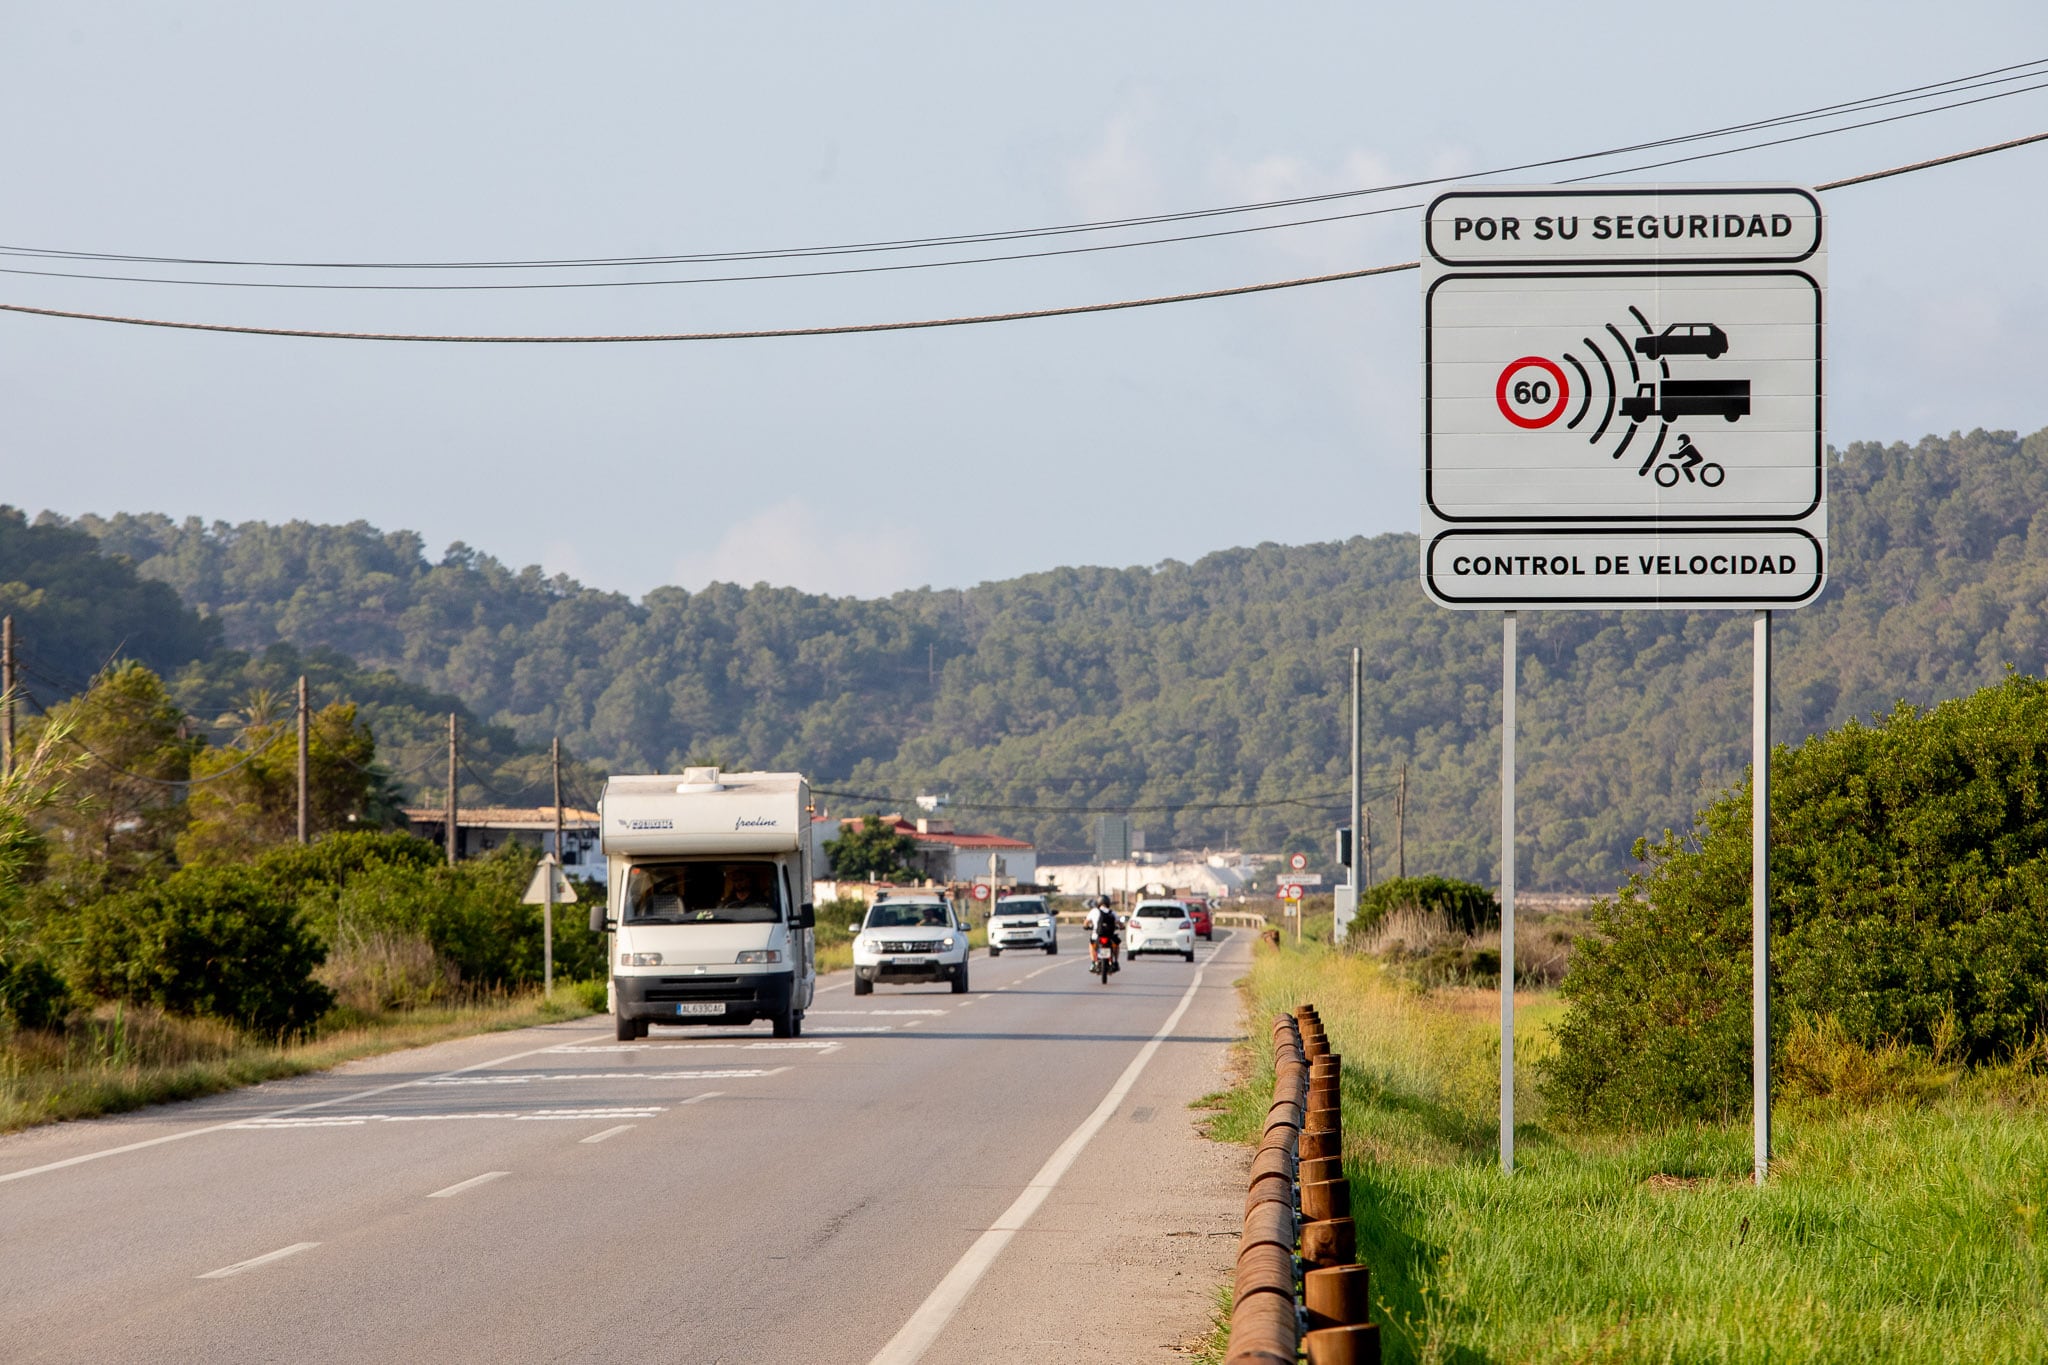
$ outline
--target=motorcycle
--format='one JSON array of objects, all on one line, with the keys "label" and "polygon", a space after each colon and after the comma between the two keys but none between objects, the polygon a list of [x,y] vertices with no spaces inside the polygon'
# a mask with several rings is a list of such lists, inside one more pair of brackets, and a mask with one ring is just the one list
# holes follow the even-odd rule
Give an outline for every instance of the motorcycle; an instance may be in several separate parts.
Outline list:
[{"label": "motorcycle", "polygon": [[1113,955],[1114,940],[1110,934],[1099,934],[1096,939],[1096,958],[1094,969],[1098,975],[1101,984],[1106,984],[1115,966]]}]

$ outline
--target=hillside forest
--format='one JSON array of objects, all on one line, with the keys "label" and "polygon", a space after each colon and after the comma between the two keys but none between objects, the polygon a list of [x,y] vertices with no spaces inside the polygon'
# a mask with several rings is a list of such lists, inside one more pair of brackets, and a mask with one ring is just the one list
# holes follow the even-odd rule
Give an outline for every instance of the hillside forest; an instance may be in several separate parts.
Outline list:
[{"label": "hillside forest", "polygon": [[[639,601],[501,562],[460,542],[433,559],[416,533],[353,525],[177,522],[155,513],[27,520],[10,509],[0,519],[0,608],[14,612],[36,700],[53,705],[117,656],[149,663],[190,715],[206,722],[310,672],[318,704],[353,703],[399,796],[437,802],[446,711],[463,713],[465,801],[543,800],[544,746],[557,734],[576,759],[574,798],[587,800],[599,774],[701,763],[805,770],[838,814],[900,808],[922,791],[950,793],[957,822],[1029,838],[1054,860],[1086,849],[1091,810],[1131,810],[1153,846],[1326,850],[1348,780],[1349,648],[1363,646],[1367,689],[1364,749],[1377,859],[1387,860],[1396,773],[1408,770],[1407,871],[1496,880],[1500,618],[1441,610],[1422,597],[1412,534],[1294,547],[1266,544],[1138,568],[1068,567],[962,589],[919,588],[878,599],[835,598],[765,585],[655,589]],[[1906,702],[1930,704],[2048,664],[2048,433],[1972,432],[1905,445],[1855,444],[1830,454],[1831,583],[1818,604],[1777,619],[1774,728],[1785,743]],[[1523,616],[1518,795],[1522,882],[1544,890],[1611,891],[1627,874],[1635,840],[1680,828],[1747,768],[1750,620],[1731,612],[1553,612]]]}]

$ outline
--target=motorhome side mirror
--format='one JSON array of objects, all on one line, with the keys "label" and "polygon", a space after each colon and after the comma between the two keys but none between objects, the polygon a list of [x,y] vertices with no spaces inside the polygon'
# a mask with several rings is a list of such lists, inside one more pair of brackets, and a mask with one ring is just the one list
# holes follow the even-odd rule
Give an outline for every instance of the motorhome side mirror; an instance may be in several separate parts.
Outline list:
[{"label": "motorhome side mirror", "polygon": [[590,931],[595,934],[607,932],[611,925],[607,915],[607,905],[601,900],[593,902],[590,909],[588,922]]},{"label": "motorhome side mirror", "polygon": [[797,927],[807,929],[815,928],[816,921],[815,912],[815,906],[811,903],[803,903],[799,908],[797,922]]}]

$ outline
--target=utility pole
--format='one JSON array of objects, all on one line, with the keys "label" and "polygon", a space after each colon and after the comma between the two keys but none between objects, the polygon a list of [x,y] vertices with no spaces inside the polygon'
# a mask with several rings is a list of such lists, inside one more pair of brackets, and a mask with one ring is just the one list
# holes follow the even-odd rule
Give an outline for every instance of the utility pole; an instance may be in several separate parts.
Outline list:
[{"label": "utility pole", "polygon": [[14,766],[16,668],[13,619],[11,613],[0,620],[0,776],[11,775]]},{"label": "utility pole", "polygon": [[301,674],[297,681],[296,704],[297,760],[296,791],[297,795],[297,841],[302,846],[309,842],[309,706],[307,677]]},{"label": "utility pole", "polygon": [[444,836],[447,863],[452,866],[457,862],[457,813],[457,714],[451,710],[448,717],[448,740]]},{"label": "utility pole", "polygon": [[[543,865],[546,881],[543,903],[544,971],[544,991],[551,996],[553,979],[553,927],[556,867],[547,865],[549,859],[543,858]],[[564,823],[562,812],[560,743],[558,735],[551,741],[551,761],[553,784],[554,847],[551,855],[558,867],[562,860]]]},{"label": "utility pole", "polygon": [[1397,879],[1405,877],[1405,819],[1407,776],[1407,765],[1404,760],[1400,767],[1396,814],[1397,825],[1396,838],[1396,871]]}]

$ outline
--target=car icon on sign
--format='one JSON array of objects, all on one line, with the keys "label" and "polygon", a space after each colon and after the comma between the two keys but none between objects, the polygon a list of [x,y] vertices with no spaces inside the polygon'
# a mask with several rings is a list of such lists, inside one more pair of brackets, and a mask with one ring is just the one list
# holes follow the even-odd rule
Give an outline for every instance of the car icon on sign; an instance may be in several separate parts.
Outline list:
[{"label": "car icon on sign", "polygon": [[1651,361],[1674,355],[1702,355],[1709,359],[1716,359],[1729,349],[1729,341],[1724,331],[1714,324],[1672,324],[1661,333],[1635,338],[1632,348]]}]

